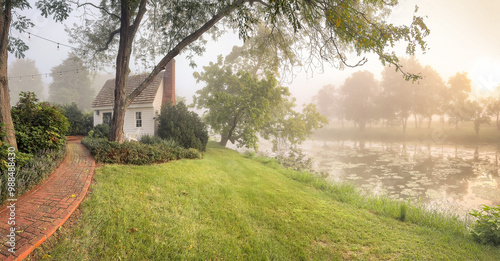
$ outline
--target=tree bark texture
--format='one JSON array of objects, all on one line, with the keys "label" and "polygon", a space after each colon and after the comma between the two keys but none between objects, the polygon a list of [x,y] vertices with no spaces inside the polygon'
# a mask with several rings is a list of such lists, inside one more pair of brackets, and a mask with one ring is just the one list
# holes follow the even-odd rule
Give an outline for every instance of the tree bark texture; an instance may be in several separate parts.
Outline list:
[{"label": "tree bark texture", "polygon": [[124,132],[123,134],[124,119],[127,106],[127,99],[125,91],[127,83],[127,79],[130,72],[129,65],[131,54],[133,41],[139,25],[146,10],[146,0],[141,0],[139,7],[138,13],[132,25],[130,25],[131,16],[130,5],[129,1],[125,0],[121,0],[121,14],[120,37],[118,53],[116,61],[115,96],[112,122],[110,132],[109,140],[121,143],[124,141]]},{"label": "tree bark texture", "polygon": [[5,142],[11,146],[17,149],[17,143],[15,135],[14,127],[11,115],[10,100],[7,72],[8,57],[8,53],[7,49],[11,20],[11,2],[7,0],[1,10],[0,19],[0,26],[1,30],[0,37],[0,123],[6,124],[3,129],[6,133]]}]

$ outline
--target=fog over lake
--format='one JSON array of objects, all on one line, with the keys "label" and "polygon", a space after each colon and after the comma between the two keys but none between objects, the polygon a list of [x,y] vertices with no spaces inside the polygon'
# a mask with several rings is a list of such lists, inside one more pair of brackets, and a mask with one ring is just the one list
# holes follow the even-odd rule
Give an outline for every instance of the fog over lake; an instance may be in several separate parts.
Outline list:
[{"label": "fog over lake", "polygon": [[[332,141],[312,140],[305,142],[302,146],[303,152],[313,160],[313,167],[314,171],[321,173],[323,177],[333,182],[351,182],[364,191],[376,195],[386,195],[395,199],[408,200],[410,197],[412,202],[421,202],[430,208],[458,214],[463,216],[471,209],[478,209],[482,204],[491,205],[500,205],[500,182],[499,163],[500,145],[455,145],[447,144],[407,142],[386,142]],[[270,143],[261,142],[260,151],[272,156]]]}]

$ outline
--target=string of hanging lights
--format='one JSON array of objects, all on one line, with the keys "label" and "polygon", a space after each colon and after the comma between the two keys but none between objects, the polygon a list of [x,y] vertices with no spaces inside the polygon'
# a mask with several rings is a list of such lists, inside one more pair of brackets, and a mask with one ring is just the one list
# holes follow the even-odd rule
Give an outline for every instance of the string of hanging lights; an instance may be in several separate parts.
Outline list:
[{"label": "string of hanging lights", "polygon": [[[67,73],[72,72],[78,74],[80,69],[76,68],[78,69],[64,70],[66,71],[60,71],[48,73],[32,74],[14,76],[10,76],[9,75],[8,80],[17,80],[21,81],[25,78],[31,78],[31,80],[35,80],[35,77],[39,76],[43,77],[44,76],[47,78],[50,74],[57,75],[58,73],[61,78],[65,73]],[[49,42],[53,43],[57,45],[57,50],[59,50],[61,45],[62,46],[67,47],[72,49],[76,49],[75,47],[62,43],[55,41],[39,35],[28,32],[28,40],[32,40],[31,39],[32,36]]]}]

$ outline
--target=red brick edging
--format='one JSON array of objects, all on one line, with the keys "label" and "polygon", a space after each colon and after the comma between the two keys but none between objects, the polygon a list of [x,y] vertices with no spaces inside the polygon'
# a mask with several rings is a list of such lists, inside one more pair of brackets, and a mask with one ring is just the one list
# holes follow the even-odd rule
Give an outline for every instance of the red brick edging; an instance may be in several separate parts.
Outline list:
[{"label": "red brick edging", "polygon": [[22,260],[28,256],[31,252],[49,237],[69,218],[79,205],[85,196],[90,185],[95,166],[95,162],[87,149],[80,143],[81,137],[69,137],[66,156],[62,164],[44,181],[29,192],[18,199],[15,203],[15,244],[15,253],[9,252],[8,237],[11,227],[8,223],[11,211],[7,206],[11,203],[9,202],[0,209],[0,260]]}]

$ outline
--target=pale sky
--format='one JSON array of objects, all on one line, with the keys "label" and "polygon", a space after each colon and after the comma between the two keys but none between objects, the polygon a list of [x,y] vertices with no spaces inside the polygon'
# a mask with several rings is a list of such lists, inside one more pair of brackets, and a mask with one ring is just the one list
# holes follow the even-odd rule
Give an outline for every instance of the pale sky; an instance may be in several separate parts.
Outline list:
[{"label": "pale sky", "polygon": [[[491,93],[500,83],[500,14],[500,0],[401,0],[399,5],[395,9],[389,21],[398,24],[410,24],[415,5],[419,6],[419,16],[428,16],[424,20],[432,32],[426,39],[429,49],[425,54],[417,50],[417,59],[424,65],[430,65],[440,73],[444,80],[458,72],[466,71],[473,82],[473,95],[482,95]],[[285,84],[290,88],[291,93],[296,97],[299,104],[310,103],[312,98],[322,86],[329,84],[339,86],[343,84],[344,80],[357,70],[368,70],[374,73],[376,78],[380,78],[379,73],[383,69],[377,57],[367,54],[368,64],[354,69],[348,68],[342,71],[334,68],[326,68],[322,74],[318,70],[311,75],[299,73],[292,83]],[[242,43],[233,35],[225,35],[216,42],[208,43],[204,56],[196,58],[198,67],[194,69],[188,66],[188,62],[181,56],[176,58],[176,94],[186,97],[189,103],[195,91],[204,86],[195,82],[192,73],[200,70],[211,61],[215,61],[218,54],[227,55],[233,46]],[[33,59],[41,73],[50,73],[51,68],[60,64],[67,56],[71,49],[63,46],[58,50],[56,44],[33,37],[28,41],[27,35],[21,35],[31,49],[26,54],[26,58]],[[50,19],[43,18],[35,8],[23,13],[35,23],[35,28],[29,29],[31,33],[65,44],[69,44],[68,37],[64,31],[64,25],[55,23]],[[397,49],[396,54],[404,56],[404,49]],[[66,21],[65,24],[69,26],[75,21]],[[43,79],[48,83],[52,80],[48,77]],[[11,56],[10,61],[15,59]]]}]

